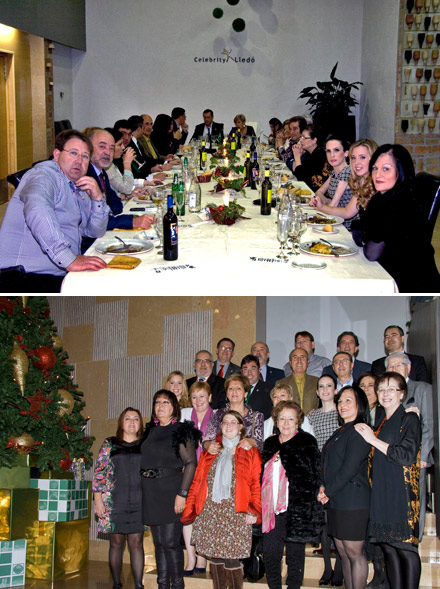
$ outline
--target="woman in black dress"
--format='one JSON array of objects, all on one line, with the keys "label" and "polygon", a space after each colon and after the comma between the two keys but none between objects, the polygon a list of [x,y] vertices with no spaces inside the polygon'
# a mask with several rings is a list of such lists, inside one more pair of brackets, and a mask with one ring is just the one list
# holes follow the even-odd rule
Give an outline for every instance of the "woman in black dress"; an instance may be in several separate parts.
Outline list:
[{"label": "woman in black dress", "polygon": [[196,448],[201,437],[199,430],[195,429],[191,421],[180,422],[180,410],[177,398],[173,393],[162,388],[154,395],[152,417],[146,428],[141,447],[142,503],[143,523],[150,526],[154,543],[157,571],[157,582],[160,589],[181,589],[185,586],[183,581],[184,559],[181,542],[182,526],[180,519],[186,503],[186,498],[193,479],[197,463]]},{"label": "woman in black dress", "polygon": [[109,552],[109,560],[113,581],[113,588],[118,589],[122,587],[120,580],[123,552],[127,539],[135,588],[142,588],[144,561],[143,540],[144,530],[141,514],[142,501],[139,471],[141,458],[140,447],[143,430],[143,421],[139,410],[128,407],[119,415],[116,436],[105,439],[98,456],[93,481],[95,512],[98,518],[98,531],[109,534],[110,547]]},{"label": "woman in black dress", "polygon": [[369,422],[369,407],[367,398],[363,390],[354,385],[343,387],[335,398],[338,409],[340,426],[323,446],[322,459],[323,485],[318,495],[318,501],[327,505],[328,534],[334,538],[335,545],[341,558],[345,585],[346,589],[364,589],[367,580],[368,564],[363,550],[366,535],[369,512],[370,496],[370,488],[367,478],[367,460],[371,446],[359,437],[354,427],[358,423],[365,424]]},{"label": "woman in black dress", "polygon": [[385,555],[385,568],[391,589],[416,589],[419,585],[421,565],[418,549],[420,503],[419,498],[420,451],[421,441],[421,425],[417,414],[413,412],[405,412],[402,402],[408,392],[405,377],[395,372],[386,372],[378,379],[377,390],[379,402],[385,411],[385,417],[376,432],[364,424],[359,424],[354,427],[365,441],[373,446],[372,457],[372,485],[369,533],[371,537],[371,541],[380,545]]},{"label": "woman in black dress", "polygon": [[158,114],[153,125],[153,130],[151,134],[151,141],[159,155],[164,156],[175,153],[177,149],[173,139],[173,120],[168,114]]}]

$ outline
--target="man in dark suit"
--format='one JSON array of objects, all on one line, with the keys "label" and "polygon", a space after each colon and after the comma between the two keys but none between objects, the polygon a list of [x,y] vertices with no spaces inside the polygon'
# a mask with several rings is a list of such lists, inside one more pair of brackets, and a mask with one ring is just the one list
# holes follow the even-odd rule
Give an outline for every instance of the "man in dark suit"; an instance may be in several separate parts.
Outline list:
[{"label": "man in dark suit", "polygon": [[241,360],[241,373],[248,378],[251,386],[250,390],[247,395],[245,402],[247,404],[254,410],[263,413],[265,421],[270,417],[272,409],[272,401],[270,397],[271,386],[263,381],[259,380],[260,369],[258,356],[248,355]]},{"label": "man in dark suit", "polygon": [[[399,352],[404,352],[405,336],[403,329],[399,326],[388,326],[384,332],[384,347],[387,355]],[[425,360],[422,356],[410,354],[407,354],[410,360],[411,366],[409,377],[412,381],[421,381],[429,383],[431,382],[426,365]],[[379,375],[385,372],[385,356],[373,361],[371,370],[375,374]]]},{"label": "man in dark suit", "polygon": [[[371,364],[358,360],[357,357],[359,350],[359,340],[356,334],[351,331],[344,331],[337,337],[337,352],[348,352],[354,360],[352,371],[353,382],[356,384],[361,374],[371,371]],[[332,363],[323,369],[322,375],[331,375],[336,379],[338,378],[333,368]]]},{"label": "man in dark suit", "polygon": [[418,408],[420,412],[420,420],[422,432],[422,440],[420,458],[420,510],[419,539],[421,540],[423,536],[426,508],[426,469],[434,463],[432,452],[434,445],[433,399],[432,394],[432,386],[426,382],[418,381],[414,381],[410,379],[411,363],[409,356],[403,352],[397,352],[387,356],[385,362],[386,370],[396,372],[402,375],[407,382],[408,392],[406,398],[402,401],[405,408],[413,406]]},{"label": "man in dark suit", "polygon": [[191,140],[210,134],[212,137],[217,136],[221,133],[223,137],[224,131],[224,127],[223,123],[217,123],[213,121],[213,111],[210,109],[206,109],[203,113],[204,124],[196,125],[194,132],[191,138]]},{"label": "man in dark suit", "polygon": [[293,372],[290,376],[280,379],[276,384],[284,385],[288,384],[292,387],[294,395],[293,400],[299,404],[306,415],[313,409],[318,408],[319,399],[316,393],[317,389],[318,378],[310,375],[306,373],[308,362],[308,354],[303,348],[296,348],[289,354],[289,361]]},{"label": "man in dark suit", "polygon": [[194,363],[194,367],[196,374],[196,376],[186,380],[188,390],[194,382],[199,381],[207,382],[211,386],[212,396],[211,407],[214,409],[222,408],[226,406],[226,394],[224,386],[224,379],[213,374],[212,369],[214,364],[212,354],[206,350],[202,350],[197,352]]},{"label": "man in dark suit", "polygon": [[221,339],[217,344],[217,360],[214,364],[213,370],[213,374],[226,379],[233,374],[240,373],[240,367],[237,365],[232,363],[231,360],[234,354],[235,348],[235,343],[231,339],[226,337]]},{"label": "man in dark suit", "polygon": [[176,144],[176,151],[180,146],[185,144],[188,134],[188,125],[186,122],[186,114],[185,109],[179,107],[175,107],[172,111],[171,116],[173,120],[173,134],[174,140]]},{"label": "man in dark suit", "polygon": [[270,351],[268,345],[264,342],[259,341],[253,344],[251,348],[251,354],[255,356],[259,359],[261,379],[272,387],[276,382],[284,377],[284,371],[278,368],[273,367],[268,365],[267,362],[269,361]]},{"label": "man in dark suit", "polygon": [[[116,228],[124,229],[141,228],[147,229],[151,226],[153,219],[151,216],[145,215],[138,216],[122,214],[123,206],[121,200],[116,193],[111,187],[109,181],[105,168],[110,165],[114,151],[114,139],[112,135],[105,130],[99,129],[92,132],[90,139],[93,146],[93,150],[90,163],[88,168],[87,175],[95,179],[105,195],[107,204],[110,208],[112,213],[109,217],[107,228],[109,230]],[[88,248],[94,240],[87,238],[83,238],[82,247],[82,251]]]}]

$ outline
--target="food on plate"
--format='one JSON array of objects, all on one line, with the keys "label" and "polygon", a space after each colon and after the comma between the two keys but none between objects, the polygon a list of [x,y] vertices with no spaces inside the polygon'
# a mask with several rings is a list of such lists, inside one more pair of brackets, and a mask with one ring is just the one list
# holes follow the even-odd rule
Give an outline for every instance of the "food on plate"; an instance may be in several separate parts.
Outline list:
[{"label": "food on plate", "polygon": [[329,224],[334,224],[338,221],[334,218],[328,217],[322,217],[317,215],[313,215],[308,217],[308,223],[313,224],[320,224],[324,225]]},{"label": "food on plate", "polygon": [[131,270],[135,268],[140,264],[141,260],[138,258],[130,256],[115,255],[111,261],[107,263],[107,267],[115,269]]},{"label": "food on plate", "polygon": [[323,231],[328,232],[334,232],[334,227],[331,225],[327,224],[322,227],[322,229]]},{"label": "food on plate", "polygon": [[332,252],[332,248],[328,245],[321,242],[315,242],[309,247],[309,251],[315,253],[319,254],[330,255]]},{"label": "food on plate", "polygon": [[307,196],[312,194],[311,191],[306,189],[302,189],[301,191],[300,189],[300,195],[303,196]]},{"label": "food on plate", "polygon": [[122,246],[120,243],[116,243],[118,244],[111,245],[106,248],[106,253],[110,253],[117,252],[120,254],[138,253],[145,248],[142,244],[131,244],[127,245],[127,247]]},{"label": "food on plate", "polygon": [[281,176],[281,180],[284,181],[285,181],[289,180],[289,176],[288,174],[284,174]]}]

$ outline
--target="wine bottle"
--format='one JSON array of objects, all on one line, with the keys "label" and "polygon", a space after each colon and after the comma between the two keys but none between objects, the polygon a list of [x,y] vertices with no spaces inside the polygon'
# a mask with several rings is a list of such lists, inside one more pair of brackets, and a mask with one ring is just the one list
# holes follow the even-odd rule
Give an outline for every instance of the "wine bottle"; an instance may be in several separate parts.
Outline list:
[{"label": "wine bottle", "polygon": [[255,138],[253,135],[251,142],[250,150],[251,156],[252,157],[254,153],[256,148],[255,143]]},{"label": "wine bottle", "polygon": [[178,189],[178,175],[179,174],[175,173],[173,178],[173,182],[171,190],[173,198],[173,204],[176,205],[176,200]]},{"label": "wine bottle", "polygon": [[211,135],[209,132],[206,139],[206,148],[207,150],[211,150],[212,144],[212,140]]},{"label": "wine bottle", "polygon": [[235,133],[233,133],[231,139],[230,147],[231,151],[232,154],[235,155],[236,149],[236,138]]},{"label": "wine bottle", "polygon": [[202,171],[206,168],[207,158],[207,153],[205,145],[205,140],[202,141],[202,146],[200,152],[200,170],[202,170]]},{"label": "wine bottle", "polygon": [[270,215],[272,206],[272,184],[269,177],[270,172],[268,168],[266,168],[264,173],[265,177],[261,185],[261,204],[260,209],[261,215]]},{"label": "wine bottle", "polygon": [[178,220],[173,208],[173,196],[168,194],[167,201],[167,211],[164,216],[163,221],[163,252],[164,260],[170,261],[177,260],[178,256]]},{"label": "wine bottle", "polygon": [[239,128],[237,131],[237,135],[236,150],[241,149],[241,132]]},{"label": "wine bottle", "polygon": [[188,193],[189,212],[196,213],[200,212],[201,208],[201,189],[195,173],[191,178],[191,182]]},{"label": "wine bottle", "polygon": [[256,152],[254,152],[254,160],[252,164],[251,171],[251,189],[256,190],[257,188],[257,184],[259,177],[259,165]]},{"label": "wine bottle", "polygon": [[182,177],[178,183],[177,196],[179,200],[177,201],[182,204],[180,210],[180,215],[181,217],[185,215],[185,190],[183,178]]},{"label": "wine bottle", "polygon": [[250,153],[249,150],[246,154],[246,159],[244,165],[244,179],[247,180],[247,186],[250,187],[251,179],[251,171],[252,163],[250,157]]}]

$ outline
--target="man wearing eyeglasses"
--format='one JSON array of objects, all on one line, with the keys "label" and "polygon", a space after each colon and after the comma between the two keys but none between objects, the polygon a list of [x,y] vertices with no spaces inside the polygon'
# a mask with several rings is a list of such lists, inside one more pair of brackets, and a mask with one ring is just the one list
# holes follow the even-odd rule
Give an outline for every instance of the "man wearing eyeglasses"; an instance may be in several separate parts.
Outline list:
[{"label": "man wearing eyeglasses", "polygon": [[194,382],[206,382],[210,385],[212,393],[212,400],[210,404],[213,409],[222,408],[226,406],[226,393],[224,387],[225,380],[212,372],[214,363],[212,354],[206,350],[200,350],[196,355],[194,363],[194,369],[196,373],[196,376],[186,380],[188,390]]},{"label": "man wearing eyeglasses", "polygon": [[409,357],[406,353],[397,352],[386,357],[385,362],[386,371],[396,372],[400,374],[405,378],[408,389],[407,397],[402,401],[405,408],[414,406],[418,408],[420,412],[420,418],[422,433],[422,440],[420,458],[420,513],[419,536],[420,542],[423,536],[426,507],[426,469],[434,463],[432,452],[434,445],[433,401],[432,392],[432,386],[426,382],[414,381],[410,378],[411,368],[411,362]]},{"label": "man wearing eyeglasses", "polygon": [[68,271],[98,270],[106,267],[106,263],[99,257],[80,255],[81,236],[100,237],[106,232],[109,208],[96,181],[86,175],[92,149],[89,139],[80,132],[70,129],[62,132],[56,138],[52,161],[44,161],[37,164],[24,175],[9,204],[0,232],[0,292],[15,293],[59,292],[63,278]]},{"label": "man wearing eyeglasses", "polygon": [[[384,332],[384,348],[387,355],[404,352],[405,340],[405,335],[403,329],[399,326],[393,325],[387,327]],[[426,365],[425,360],[422,356],[411,354],[407,354],[411,364],[411,368],[409,376],[412,381],[421,381],[429,383],[431,382]],[[381,375],[385,370],[385,366],[386,356],[373,361],[371,370],[374,374]]]},{"label": "man wearing eyeglasses", "polygon": [[[359,351],[359,340],[357,335],[351,331],[344,331],[337,337],[337,352],[347,352],[351,357],[353,361],[352,374],[353,378],[353,382],[357,382],[360,376],[365,372],[369,372],[371,369],[371,364],[357,359]],[[323,370],[322,375],[330,375],[337,379],[337,377],[332,364],[327,366]]]},{"label": "man wearing eyeglasses", "polygon": [[352,375],[353,367],[353,358],[349,352],[339,352],[334,355],[332,362],[332,367],[337,379],[337,389],[338,391],[345,386],[353,385],[354,381],[353,374]]},{"label": "man wearing eyeglasses", "polygon": [[240,373],[240,367],[237,365],[232,363],[231,360],[234,354],[235,348],[235,342],[229,338],[224,338],[218,341],[216,350],[217,356],[217,360],[214,364],[213,373],[218,376],[225,379],[233,374]]}]

